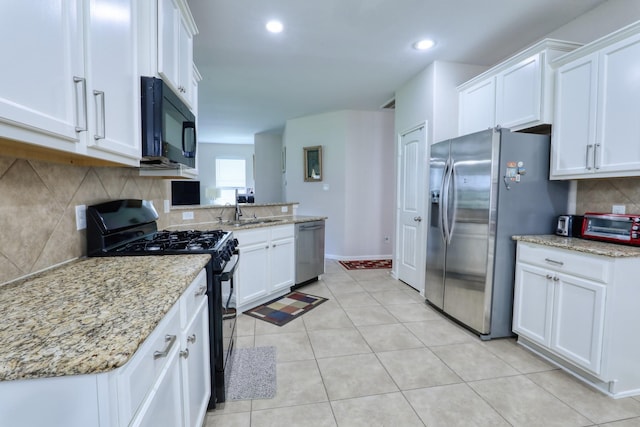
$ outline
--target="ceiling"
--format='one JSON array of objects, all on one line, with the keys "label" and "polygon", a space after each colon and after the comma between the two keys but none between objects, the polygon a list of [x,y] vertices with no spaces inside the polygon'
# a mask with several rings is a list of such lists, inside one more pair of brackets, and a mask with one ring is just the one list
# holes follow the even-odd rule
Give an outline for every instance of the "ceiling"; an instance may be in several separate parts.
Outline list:
[{"label": "ceiling", "polygon": [[[435,60],[449,61],[490,66],[531,44],[607,0],[187,0],[199,30],[194,40],[194,60],[203,78],[199,86],[199,141],[221,143],[253,143],[255,133],[282,131],[287,119],[343,109],[375,110],[394,97],[394,92],[410,78]],[[420,38],[430,38],[436,41],[435,47],[425,52],[416,51],[410,46]],[[279,35],[265,31],[265,23],[274,17],[283,21],[285,28]]]}]

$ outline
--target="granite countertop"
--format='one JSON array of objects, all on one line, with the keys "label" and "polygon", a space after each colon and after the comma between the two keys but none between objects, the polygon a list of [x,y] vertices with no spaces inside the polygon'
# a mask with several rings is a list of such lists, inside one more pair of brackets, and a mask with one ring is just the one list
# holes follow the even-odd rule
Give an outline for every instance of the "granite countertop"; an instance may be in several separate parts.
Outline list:
[{"label": "granite countertop", "polygon": [[522,236],[512,236],[513,240],[549,246],[597,255],[611,257],[640,257],[640,247],[622,245],[578,238],[565,237],[554,235],[526,235]]},{"label": "granite countertop", "polygon": [[[220,222],[204,223],[196,224],[201,229],[221,229],[227,231],[233,231],[257,228],[282,225],[316,221],[328,219],[324,216],[313,216],[296,215],[292,216],[253,218],[244,218],[240,221],[240,225],[225,221],[221,223]],[[194,228],[194,224],[187,224],[177,227],[177,229],[190,229]]]},{"label": "granite countertop", "polygon": [[147,256],[84,258],[0,287],[0,381],[69,375],[92,374],[109,371],[124,365],[184,292],[211,257],[202,255]]}]

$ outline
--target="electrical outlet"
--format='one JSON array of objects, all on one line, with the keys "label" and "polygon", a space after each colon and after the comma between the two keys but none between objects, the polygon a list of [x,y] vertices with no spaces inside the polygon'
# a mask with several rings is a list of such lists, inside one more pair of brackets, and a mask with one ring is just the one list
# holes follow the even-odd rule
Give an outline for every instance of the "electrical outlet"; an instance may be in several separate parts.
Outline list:
[{"label": "electrical outlet", "polygon": [[86,229],[86,205],[76,205],[75,208],[75,212],[76,226],[77,230],[81,230]]},{"label": "electrical outlet", "polygon": [[625,214],[626,210],[625,205],[612,205],[612,213],[617,214]]},{"label": "electrical outlet", "polygon": [[281,209],[281,213],[287,213],[288,211],[288,206],[282,206]]},{"label": "electrical outlet", "polygon": [[191,211],[187,211],[182,213],[182,219],[185,220],[193,220],[194,218],[194,213]]}]

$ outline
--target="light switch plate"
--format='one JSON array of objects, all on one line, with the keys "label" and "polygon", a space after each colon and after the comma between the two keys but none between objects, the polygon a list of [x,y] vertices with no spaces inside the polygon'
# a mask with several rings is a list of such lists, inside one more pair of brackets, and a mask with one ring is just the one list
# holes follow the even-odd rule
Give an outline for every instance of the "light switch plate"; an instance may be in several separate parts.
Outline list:
[{"label": "light switch plate", "polygon": [[612,213],[617,214],[625,214],[626,210],[625,205],[613,205],[612,208]]},{"label": "light switch plate", "polygon": [[170,204],[169,200],[163,200],[163,203],[164,213],[169,213],[170,211]]},{"label": "light switch plate", "polygon": [[76,226],[77,230],[81,230],[86,229],[86,205],[76,205],[75,208],[75,212]]},{"label": "light switch plate", "polygon": [[182,219],[185,220],[193,220],[194,218],[194,213],[191,211],[186,211],[182,213]]}]

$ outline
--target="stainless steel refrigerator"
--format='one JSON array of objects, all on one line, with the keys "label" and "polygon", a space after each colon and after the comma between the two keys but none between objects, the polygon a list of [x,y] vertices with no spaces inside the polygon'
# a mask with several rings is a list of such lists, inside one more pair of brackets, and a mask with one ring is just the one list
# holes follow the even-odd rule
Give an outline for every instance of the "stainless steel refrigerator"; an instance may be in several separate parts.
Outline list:
[{"label": "stainless steel refrigerator", "polygon": [[525,234],[551,234],[555,229],[556,216],[566,212],[568,199],[568,181],[548,181],[550,138],[544,135],[513,133],[506,129],[489,129],[435,144],[430,147],[429,200],[425,295],[428,302],[478,334],[484,339],[512,336],[511,327],[516,245],[511,236]]}]

